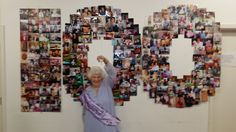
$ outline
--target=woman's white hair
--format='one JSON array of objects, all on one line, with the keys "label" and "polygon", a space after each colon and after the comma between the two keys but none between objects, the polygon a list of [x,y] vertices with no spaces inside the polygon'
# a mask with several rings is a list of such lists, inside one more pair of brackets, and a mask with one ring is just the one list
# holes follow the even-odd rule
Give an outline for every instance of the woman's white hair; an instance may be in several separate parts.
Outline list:
[{"label": "woman's white hair", "polygon": [[102,79],[104,79],[106,75],[104,71],[103,69],[102,71],[102,68],[98,66],[94,66],[92,67],[91,67],[87,74],[88,79],[92,79],[90,78],[95,74],[99,74],[100,75]]}]

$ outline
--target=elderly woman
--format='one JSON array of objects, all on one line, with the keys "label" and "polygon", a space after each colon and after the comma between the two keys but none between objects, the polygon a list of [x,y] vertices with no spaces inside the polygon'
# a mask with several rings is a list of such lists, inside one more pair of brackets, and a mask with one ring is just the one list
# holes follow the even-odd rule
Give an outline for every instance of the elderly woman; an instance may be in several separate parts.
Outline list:
[{"label": "elderly woman", "polygon": [[83,112],[84,128],[85,132],[119,132],[118,127],[120,120],[116,117],[113,97],[112,90],[116,76],[116,71],[115,69],[109,61],[103,56],[98,56],[97,59],[100,63],[101,60],[105,64],[105,68],[104,68],[107,73],[107,76],[101,68],[96,66],[92,67],[91,68],[88,73],[88,77],[91,82],[91,85],[87,88],[86,88],[80,97],[80,99],[84,107]]}]

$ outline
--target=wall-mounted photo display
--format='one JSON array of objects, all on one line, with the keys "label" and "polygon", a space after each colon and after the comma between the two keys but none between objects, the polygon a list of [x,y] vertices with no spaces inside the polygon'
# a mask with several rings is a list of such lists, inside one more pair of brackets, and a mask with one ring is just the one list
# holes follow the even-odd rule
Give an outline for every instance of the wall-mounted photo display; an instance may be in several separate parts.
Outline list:
[{"label": "wall-mounted photo display", "polygon": [[[171,6],[158,12],[154,12],[153,15],[148,18],[148,26],[143,28],[142,46],[143,50],[142,63],[142,78],[144,82],[143,89],[149,93],[149,97],[155,100],[155,103],[159,103],[178,108],[189,107],[208,101],[208,96],[214,96],[215,94],[216,88],[220,87],[220,74],[221,70],[220,63],[222,37],[220,29],[220,23],[215,21],[215,13],[202,8],[198,8],[194,5],[181,5],[177,6]],[[179,78],[175,75],[173,75],[170,69],[169,57],[173,39],[178,39],[178,35],[184,35],[184,37],[192,40],[191,46],[194,48],[193,57],[194,67],[190,75],[185,75],[181,78]]]},{"label": "wall-mounted photo display", "polygon": [[21,112],[61,112],[61,14],[60,9],[39,9],[31,8],[29,9],[20,9],[20,33],[21,55]]},{"label": "wall-mounted photo display", "polygon": [[129,18],[128,13],[123,13],[120,9],[109,6],[103,5],[98,5],[100,6],[85,7],[81,9],[78,9],[76,13],[70,15],[70,22],[65,24],[65,30],[63,34],[63,84],[68,94],[72,94],[71,95],[75,101],[79,101],[79,97],[82,92],[89,84],[89,82],[86,76],[88,69],[89,71],[88,60],[87,55],[89,51],[89,46],[87,45],[92,43],[92,40],[98,40],[102,39],[106,40],[110,40],[114,48],[114,58],[113,65],[117,68],[118,72],[117,79],[116,83],[113,89],[114,98],[116,105],[123,105],[125,101],[129,101],[131,96],[137,95],[137,87],[139,84],[138,78],[142,71],[141,65],[141,48],[142,48],[140,35],[139,30],[139,25],[134,23],[134,18]]}]

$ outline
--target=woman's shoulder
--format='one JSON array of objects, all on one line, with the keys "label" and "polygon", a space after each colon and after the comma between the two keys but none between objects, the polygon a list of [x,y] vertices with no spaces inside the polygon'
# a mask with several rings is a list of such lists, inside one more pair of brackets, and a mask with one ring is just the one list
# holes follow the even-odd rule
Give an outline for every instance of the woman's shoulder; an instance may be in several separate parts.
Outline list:
[{"label": "woman's shoulder", "polygon": [[92,92],[92,87],[90,86],[89,86],[82,92],[90,93],[88,92]]}]

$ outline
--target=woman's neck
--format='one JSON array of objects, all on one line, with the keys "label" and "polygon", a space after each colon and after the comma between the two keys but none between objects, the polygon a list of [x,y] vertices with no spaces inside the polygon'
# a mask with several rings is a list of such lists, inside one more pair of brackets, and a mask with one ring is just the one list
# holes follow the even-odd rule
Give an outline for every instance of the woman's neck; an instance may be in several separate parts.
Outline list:
[{"label": "woman's neck", "polygon": [[98,95],[99,87],[101,86],[95,86],[93,85],[92,87],[95,92],[96,97]]}]

